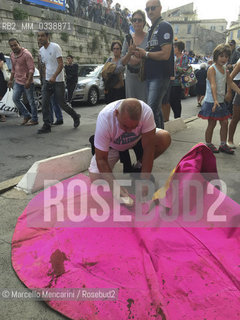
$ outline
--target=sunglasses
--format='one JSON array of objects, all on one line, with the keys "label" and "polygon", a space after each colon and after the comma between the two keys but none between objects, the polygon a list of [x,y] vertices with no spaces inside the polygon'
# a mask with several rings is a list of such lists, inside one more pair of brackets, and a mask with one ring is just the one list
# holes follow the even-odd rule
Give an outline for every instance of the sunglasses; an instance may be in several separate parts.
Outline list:
[{"label": "sunglasses", "polygon": [[139,18],[134,18],[132,19],[133,23],[139,22],[138,23],[144,22],[143,21],[143,19]]},{"label": "sunglasses", "polygon": [[160,6],[149,6],[151,7],[147,7],[146,6],[145,11],[148,12],[151,10],[151,11],[155,11],[156,8]]}]

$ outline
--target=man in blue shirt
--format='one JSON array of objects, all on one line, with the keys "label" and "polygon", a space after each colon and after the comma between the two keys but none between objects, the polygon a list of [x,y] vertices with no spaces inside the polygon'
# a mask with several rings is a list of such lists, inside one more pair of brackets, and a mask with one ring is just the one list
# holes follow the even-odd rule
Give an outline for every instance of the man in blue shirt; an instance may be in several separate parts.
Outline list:
[{"label": "man in blue shirt", "polygon": [[174,73],[174,63],[173,40],[173,31],[170,24],[162,19],[161,14],[162,7],[159,0],[149,0],[146,4],[146,10],[148,18],[152,21],[152,26],[148,33],[148,41],[146,49],[137,48],[135,55],[144,59],[145,59],[145,69],[147,84],[148,95],[147,104],[152,108],[157,128],[164,128],[163,118],[161,109],[163,97],[166,93],[170,83],[170,78]]}]

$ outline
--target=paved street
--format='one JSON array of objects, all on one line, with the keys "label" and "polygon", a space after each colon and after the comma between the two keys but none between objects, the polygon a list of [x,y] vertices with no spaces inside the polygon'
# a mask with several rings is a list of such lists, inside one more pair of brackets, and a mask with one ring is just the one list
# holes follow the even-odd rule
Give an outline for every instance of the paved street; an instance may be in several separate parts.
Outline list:
[{"label": "paved street", "polygon": [[[1,148],[4,152],[1,153],[1,179],[4,180],[13,176],[25,173],[28,169],[36,160],[40,159],[88,146],[88,137],[94,131],[96,116],[103,106],[95,107],[78,107],[77,109],[82,115],[82,122],[80,127],[75,131],[72,126],[72,120],[66,116],[64,125],[59,127],[54,128],[51,134],[40,136],[36,134],[37,127],[30,128],[15,126],[19,119],[8,119],[8,123],[0,123],[1,141]],[[0,281],[2,288],[14,288],[21,291],[25,287],[11,267],[11,243],[14,230],[19,217],[30,201],[36,194],[26,194],[13,188],[13,189],[0,195],[1,216],[0,239],[1,266]],[[153,170],[156,180],[163,186],[171,171],[185,154],[198,142],[203,141],[206,122],[200,119],[188,123],[186,129],[176,132],[172,134],[172,143],[168,150],[160,157],[154,161],[154,166]],[[27,299],[17,299],[0,299],[1,319],[46,320],[54,320],[67,319],[66,317],[56,312],[45,303]],[[239,158],[240,148],[237,148],[234,156],[221,153],[216,155],[217,167],[220,178],[227,187],[226,193],[235,201],[239,203],[239,179],[240,165]],[[183,101],[183,117],[188,118],[196,114],[197,111],[195,98],[189,98]],[[217,146],[219,142],[219,126],[218,124],[213,137],[213,141]],[[240,142],[240,126],[236,133],[236,142]],[[219,204],[221,204],[221,199],[218,199],[220,203],[214,203],[215,207],[210,209],[215,210]],[[233,204],[237,214],[238,204]],[[232,239],[230,238],[226,240],[231,243]],[[231,319],[230,316],[225,319]]]},{"label": "paved street", "polygon": [[[81,114],[81,123],[79,129],[74,129],[72,119],[66,114],[64,114],[64,125],[53,127],[51,133],[42,135],[37,135],[37,130],[42,124],[42,114],[39,113],[40,124],[37,126],[27,127],[17,125],[21,122],[20,118],[12,117],[8,117],[6,123],[0,123],[0,146],[1,150],[0,163],[1,174],[0,178],[0,182],[24,174],[32,165],[36,161],[79,149],[84,147],[89,146],[88,138],[94,133],[96,119],[100,110],[106,105],[100,104],[94,107],[84,105],[76,106],[75,110]],[[182,101],[183,110],[182,114],[183,120],[196,115],[198,111],[196,104],[196,97],[189,97]],[[171,114],[171,119],[173,119]]]}]

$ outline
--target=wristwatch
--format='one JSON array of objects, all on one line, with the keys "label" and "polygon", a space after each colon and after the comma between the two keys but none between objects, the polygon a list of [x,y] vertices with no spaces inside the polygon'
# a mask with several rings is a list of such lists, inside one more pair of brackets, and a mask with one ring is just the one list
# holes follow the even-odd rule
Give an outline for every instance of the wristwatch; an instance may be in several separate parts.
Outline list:
[{"label": "wristwatch", "polygon": [[150,52],[146,51],[145,56],[145,58],[148,58],[149,53]]}]

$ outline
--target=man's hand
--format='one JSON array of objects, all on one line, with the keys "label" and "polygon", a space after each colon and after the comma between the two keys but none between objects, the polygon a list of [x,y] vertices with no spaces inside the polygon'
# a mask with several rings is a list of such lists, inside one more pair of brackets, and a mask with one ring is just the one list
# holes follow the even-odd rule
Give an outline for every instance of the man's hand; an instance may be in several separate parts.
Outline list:
[{"label": "man's hand", "polygon": [[134,201],[130,196],[126,188],[122,187],[120,189],[120,196],[123,204],[128,207],[132,207],[134,205]]},{"label": "man's hand", "polygon": [[56,76],[52,76],[49,80],[50,83],[55,83],[56,81]]},{"label": "man's hand", "polygon": [[137,47],[134,54],[137,58],[145,58],[146,54],[146,51],[142,48]]},{"label": "man's hand", "polygon": [[13,80],[9,80],[8,83],[8,88],[11,89],[13,88]]},{"label": "man's hand", "polygon": [[120,196],[123,197],[129,197],[129,194],[127,189],[121,186],[120,189]]},{"label": "man's hand", "polygon": [[31,85],[31,81],[27,80],[24,86],[26,89],[29,89]]}]

